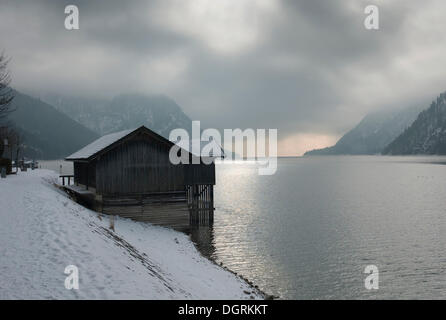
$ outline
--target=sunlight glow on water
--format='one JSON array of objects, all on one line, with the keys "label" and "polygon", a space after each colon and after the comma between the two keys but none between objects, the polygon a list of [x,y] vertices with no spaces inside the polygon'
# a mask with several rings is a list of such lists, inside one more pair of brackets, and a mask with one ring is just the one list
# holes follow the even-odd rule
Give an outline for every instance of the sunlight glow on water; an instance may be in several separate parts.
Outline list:
[{"label": "sunlight glow on water", "polygon": [[[256,166],[249,164],[217,165],[216,206],[213,240],[214,250],[212,254],[215,259],[252,281],[267,292],[285,298],[305,299],[356,298],[362,299],[431,298],[446,298],[446,165],[446,158],[438,157],[314,157],[310,158],[279,158],[277,174],[270,176],[259,176]],[[370,264],[378,265],[380,273],[380,288],[376,291],[369,291],[364,288],[364,268]]]}]

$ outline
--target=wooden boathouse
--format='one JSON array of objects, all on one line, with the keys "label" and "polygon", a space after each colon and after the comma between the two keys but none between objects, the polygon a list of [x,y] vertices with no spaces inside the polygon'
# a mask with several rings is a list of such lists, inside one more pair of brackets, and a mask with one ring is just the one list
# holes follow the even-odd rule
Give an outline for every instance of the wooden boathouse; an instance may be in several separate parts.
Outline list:
[{"label": "wooden boathouse", "polygon": [[213,161],[209,164],[205,164],[202,157],[188,152],[189,159],[195,156],[200,160],[198,164],[172,164],[169,158],[169,152],[174,143],[143,126],[136,129],[123,131],[105,135],[66,158],[67,161],[72,161],[74,166],[74,184],[64,188],[78,200],[88,207],[105,214],[127,217],[139,221],[144,221],[159,225],[167,226],[183,231],[189,229],[189,225],[209,225],[213,224],[214,206],[215,165]]}]

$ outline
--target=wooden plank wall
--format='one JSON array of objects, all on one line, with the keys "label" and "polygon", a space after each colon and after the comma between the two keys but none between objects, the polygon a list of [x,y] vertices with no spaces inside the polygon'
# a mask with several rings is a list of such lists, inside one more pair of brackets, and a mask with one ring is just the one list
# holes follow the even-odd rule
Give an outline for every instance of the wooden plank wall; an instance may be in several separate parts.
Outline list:
[{"label": "wooden plank wall", "polygon": [[209,226],[213,224],[214,216],[213,185],[194,185],[186,187],[186,191],[150,193],[148,194],[132,194],[116,196],[117,195],[103,195],[99,210],[105,214],[116,215],[136,220],[173,228],[182,231],[187,231],[190,226]]},{"label": "wooden plank wall", "polygon": [[190,164],[184,166],[185,174],[185,184],[188,185],[200,184],[203,185],[215,185],[215,164],[213,163],[209,164],[205,164]]},{"label": "wooden plank wall", "polygon": [[170,191],[184,191],[184,169],[182,165],[173,165],[169,160],[169,148],[166,146],[156,141],[149,141],[143,137],[135,137],[134,139],[123,144],[103,155],[98,161],[96,168],[97,193],[102,194],[144,193]]},{"label": "wooden plank wall", "polygon": [[86,162],[74,162],[74,175],[75,183],[93,187],[97,186],[96,185],[96,161],[93,161],[88,163]]},{"label": "wooden plank wall", "polygon": [[89,162],[87,166],[88,178],[88,186],[90,186],[96,188],[96,161],[91,161],[93,162]]},{"label": "wooden plank wall", "polygon": [[85,185],[86,183],[86,174],[85,170],[83,170],[85,167],[85,163],[75,162],[74,161],[73,167],[74,171],[75,183],[77,184],[81,184]]},{"label": "wooden plank wall", "polygon": [[106,214],[119,216],[134,219],[132,220],[147,222],[154,224],[173,228],[180,231],[186,231],[189,227],[189,211],[186,199],[186,192],[172,192],[132,195],[133,194],[117,196],[103,196],[102,201],[102,212]]}]

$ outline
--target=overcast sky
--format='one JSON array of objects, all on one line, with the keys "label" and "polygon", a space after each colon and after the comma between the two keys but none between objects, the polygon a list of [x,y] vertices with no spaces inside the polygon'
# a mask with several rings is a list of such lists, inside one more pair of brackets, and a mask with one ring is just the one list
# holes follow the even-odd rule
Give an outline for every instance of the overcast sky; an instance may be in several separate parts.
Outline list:
[{"label": "overcast sky", "polygon": [[[203,126],[219,128],[277,128],[279,132],[279,154],[284,155],[298,155],[309,149],[330,145],[369,112],[381,109],[427,104],[446,89],[446,1],[442,0],[329,0],[264,0],[84,1],[10,1],[0,0],[0,49],[12,58],[10,65],[14,87],[30,92],[56,92],[64,94],[107,98],[123,92],[161,93],[173,98],[192,119],[202,121]],[[77,5],[80,12],[80,30],[69,31],[64,28],[64,7],[69,4]],[[366,30],[363,23],[365,18],[364,9],[370,3],[380,8],[380,30]]]}]

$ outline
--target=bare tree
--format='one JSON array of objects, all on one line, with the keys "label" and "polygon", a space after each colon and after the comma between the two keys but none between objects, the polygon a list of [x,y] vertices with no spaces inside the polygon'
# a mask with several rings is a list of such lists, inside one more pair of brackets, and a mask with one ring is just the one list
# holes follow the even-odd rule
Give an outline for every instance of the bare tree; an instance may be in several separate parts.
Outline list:
[{"label": "bare tree", "polygon": [[[15,160],[16,168],[18,168],[19,158],[20,153],[23,146],[23,137],[20,133],[16,133],[15,139],[15,146],[16,156]],[[17,172],[17,169],[16,170]]]},{"label": "bare tree", "polygon": [[[4,126],[0,126],[0,159],[3,155],[6,157],[11,156],[8,158],[12,159],[12,151],[11,151],[15,146],[16,137],[17,133],[12,127]],[[5,153],[7,152],[9,148],[10,153]]]},{"label": "bare tree", "polygon": [[8,138],[8,133],[9,135],[8,129],[9,128],[5,127],[0,126],[0,157],[1,159],[7,145],[5,144],[8,143],[9,143]]},{"label": "bare tree", "polygon": [[1,141],[0,150],[0,161],[5,164],[3,157],[11,161],[15,158],[15,162],[16,172],[18,171],[18,167],[20,154],[23,148],[24,143],[23,135],[19,133],[15,128],[9,127],[3,126],[5,127],[0,127],[0,143]]},{"label": "bare tree", "polygon": [[[0,130],[0,140],[4,149],[0,148],[0,158],[2,153],[6,158],[12,159],[11,160],[15,158],[16,166],[18,165],[18,161],[24,144],[24,139],[22,134],[13,128],[9,127],[2,127]],[[3,143],[7,140],[7,144]]]},{"label": "bare tree", "polygon": [[9,86],[11,80],[11,76],[7,67],[9,60],[3,53],[0,56],[0,120],[6,117],[9,113],[9,112],[13,111],[11,107],[11,102],[14,98],[12,89]]},{"label": "bare tree", "polygon": [[9,61],[2,52],[0,55],[0,157],[2,156],[6,146],[5,144],[8,139],[8,136],[10,133],[6,123],[5,123],[4,119],[12,110],[11,106],[11,102],[13,99],[13,91],[9,86],[11,79],[7,66]]}]

